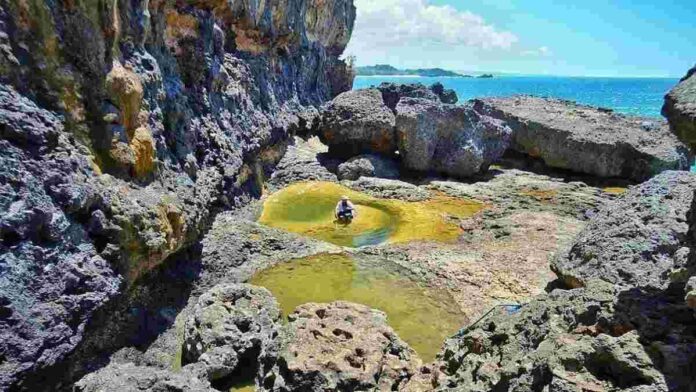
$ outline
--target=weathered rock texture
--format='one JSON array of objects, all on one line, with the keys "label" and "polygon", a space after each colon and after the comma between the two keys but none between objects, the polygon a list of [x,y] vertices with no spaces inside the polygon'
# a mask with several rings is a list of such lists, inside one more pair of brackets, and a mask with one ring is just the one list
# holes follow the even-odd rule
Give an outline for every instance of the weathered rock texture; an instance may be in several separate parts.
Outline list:
[{"label": "weathered rock texture", "polygon": [[142,391],[146,392],[159,391],[202,392],[213,392],[218,391],[211,387],[207,380],[202,380],[187,372],[176,372],[150,367],[138,366],[131,364],[118,364],[101,369],[88,375],[75,384],[75,391],[82,392],[97,392],[112,391],[135,392]]},{"label": "weathered rock texture", "polygon": [[[405,169],[423,172],[436,172],[461,177],[468,177],[485,171],[492,162],[501,157],[508,146],[511,131],[503,122],[481,115],[469,106],[454,106],[458,99],[453,91],[447,90],[439,83],[427,88],[421,84],[399,85],[384,83],[377,88],[351,91],[340,95],[322,108],[316,131],[321,140],[329,146],[329,152],[337,156],[350,157],[358,154],[373,153],[389,156],[398,153]],[[361,175],[370,175],[371,170],[358,167],[356,161],[345,163],[344,175],[339,171],[339,178],[356,179]]]},{"label": "weathered rock texture", "polygon": [[243,284],[228,284],[216,286],[200,297],[187,322],[185,328],[183,355],[183,363],[197,363],[203,367],[209,381],[216,381],[223,379],[248,377],[245,373],[258,368],[263,375],[275,361],[278,355],[279,343],[277,339],[280,319],[280,312],[275,299],[266,289]]},{"label": "weathered rock texture", "polygon": [[388,154],[394,153],[396,146],[394,135],[395,116],[384,103],[380,91],[376,89],[352,90],[340,95],[323,108],[321,118],[319,135],[322,141],[329,146],[331,152],[337,155],[349,156],[365,152],[374,152]]},{"label": "weathered rock texture", "polygon": [[581,287],[590,279],[602,279],[624,288],[643,287],[664,290],[673,285],[684,287],[688,278],[696,273],[696,214],[696,200],[693,195],[696,190],[696,174],[688,172],[665,172],[638,186],[632,188],[622,197],[604,206],[585,229],[580,233],[567,253],[562,253],[553,261],[552,269],[570,287]]},{"label": "weathered rock texture", "polygon": [[361,305],[338,301],[330,304],[306,304],[299,307],[290,315],[284,338],[285,342],[281,352],[281,359],[265,383],[267,389],[273,391],[359,391],[364,390],[419,391],[431,389],[432,370],[423,367],[415,352],[388,327],[385,313]]},{"label": "weathered rock texture", "polygon": [[643,181],[665,170],[688,170],[693,159],[687,148],[670,132],[665,121],[626,116],[562,100],[521,96],[511,98],[474,100],[474,107],[480,112],[505,121],[513,130],[512,149],[536,158],[540,158],[549,166],[604,177],[619,177]]},{"label": "weathered rock texture", "polygon": [[574,239],[569,253],[556,258],[553,268],[564,282],[576,288],[571,290],[558,289],[533,299],[520,310],[511,314],[501,309],[449,340],[442,354],[447,387],[473,391],[510,390],[613,391],[693,391],[694,380],[693,365],[696,360],[696,334],[693,328],[696,315],[693,311],[694,241],[693,229],[696,219],[693,213],[696,175],[684,172],[665,172],[641,185],[630,189],[628,193],[608,204],[595,215],[588,226]]},{"label": "weathered rock texture", "polygon": [[395,179],[399,177],[400,173],[398,164],[395,160],[375,154],[367,154],[354,157],[343,163],[338,166],[338,178],[342,180],[356,180],[363,176],[368,177],[375,177],[391,179]]},{"label": "weathered rock texture", "polygon": [[389,83],[383,83],[375,88],[355,90],[341,94],[322,108],[316,131],[322,142],[328,145],[331,153],[338,156],[349,157],[363,153],[378,153],[388,155],[393,154],[397,148],[397,142],[395,130],[395,119],[397,104],[404,98],[420,98],[428,101],[455,104],[457,100],[456,93],[452,90],[446,90],[439,82],[428,88],[420,83],[414,84],[400,85]]},{"label": "weathered rock texture", "polygon": [[377,88],[382,94],[384,102],[390,109],[396,113],[396,107],[402,98],[420,98],[432,101],[438,101],[447,104],[455,104],[459,101],[456,93],[450,89],[445,89],[443,85],[438,82],[428,87],[419,83],[413,84],[397,84],[384,82],[380,84]]},{"label": "weathered rock texture", "polygon": [[[558,290],[534,300],[517,313],[512,315],[502,310],[480,323],[465,330],[463,335],[450,339],[442,352],[447,376],[444,386],[458,390],[477,392],[500,390],[609,391],[657,391],[680,390],[688,385],[676,383],[674,377],[688,380],[688,376],[671,367],[682,362],[687,345],[676,344],[671,346],[657,341],[653,347],[643,347],[643,330],[636,330],[633,324],[621,324],[629,321],[629,315],[622,312],[637,311],[643,316],[649,311],[639,309],[645,302],[632,307],[616,302],[611,284],[594,281],[588,287],[569,291]],[[663,354],[674,356],[664,359]]]},{"label": "weathered rock texture", "polygon": [[[258,181],[281,157],[288,135],[312,122],[319,105],[351,87],[351,74],[339,57],[349,39],[356,11],[351,0],[243,1],[51,1],[31,0],[0,2],[0,190],[0,308],[0,332],[0,389],[52,389],[45,379],[58,382],[64,372],[46,378],[44,373],[59,363],[83,341],[92,314],[171,255],[195,241],[217,211],[235,204],[243,193],[258,193]],[[92,353],[119,344],[108,339],[93,339]]]},{"label": "weathered rock texture", "polygon": [[443,104],[428,100],[416,98],[404,98],[397,104],[396,131],[399,151],[404,167],[411,170],[427,172],[432,171],[460,177],[466,177],[486,171],[492,162],[501,157],[509,145],[511,130],[501,121],[480,114],[470,107]]},{"label": "weathered rock texture", "polygon": [[661,112],[668,120],[670,124],[671,130],[678,138],[690,147],[692,151],[696,150],[696,66],[694,66],[680,82],[677,86],[670,91],[665,97],[665,102]]}]

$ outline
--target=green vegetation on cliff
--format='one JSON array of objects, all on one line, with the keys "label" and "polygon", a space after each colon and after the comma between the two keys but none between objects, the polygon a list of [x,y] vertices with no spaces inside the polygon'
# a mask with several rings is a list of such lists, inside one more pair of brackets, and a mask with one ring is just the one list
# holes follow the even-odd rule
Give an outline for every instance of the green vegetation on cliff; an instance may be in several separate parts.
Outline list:
[{"label": "green vegetation on cliff", "polygon": [[390,65],[381,64],[373,66],[367,66],[357,67],[357,76],[378,76],[401,75],[405,75],[429,77],[472,77],[469,75],[465,75],[439,68],[417,69],[398,69]]}]

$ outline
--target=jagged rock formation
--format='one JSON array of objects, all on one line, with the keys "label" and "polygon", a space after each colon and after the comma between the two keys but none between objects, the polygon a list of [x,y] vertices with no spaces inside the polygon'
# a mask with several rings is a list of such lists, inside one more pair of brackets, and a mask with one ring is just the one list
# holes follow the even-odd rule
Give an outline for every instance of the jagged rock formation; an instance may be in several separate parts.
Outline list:
[{"label": "jagged rock formation", "polygon": [[431,370],[423,367],[415,352],[388,327],[385,313],[361,305],[338,301],[330,304],[307,304],[299,306],[289,317],[289,323],[285,330],[284,345],[281,351],[281,359],[264,383],[269,391],[314,391],[337,390],[343,391],[366,390],[421,391],[431,389]]},{"label": "jagged rock formation", "polygon": [[407,169],[424,172],[433,171],[459,177],[466,177],[487,171],[489,166],[503,155],[509,144],[511,131],[503,122],[478,113],[470,107],[441,104],[429,100],[414,98],[403,98],[397,106],[396,131],[399,152],[402,157],[402,163]]},{"label": "jagged rock formation", "polygon": [[682,172],[668,172],[659,175],[610,203],[595,216],[589,225],[574,241],[569,253],[556,258],[554,268],[564,282],[578,288],[571,290],[558,289],[533,299],[517,313],[499,312],[470,327],[448,341],[442,355],[446,377],[445,386],[474,391],[504,390],[679,391],[693,390],[693,364],[696,359],[696,334],[693,329],[696,315],[693,311],[694,239],[694,195],[696,174]]},{"label": "jagged rock formation", "polygon": [[446,104],[455,104],[459,101],[455,91],[450,89],[445,89],[443,85],[438,82],[428,87],[419,83],[413,84],[397,84],[384,82],[380,84],[377,88],[381,93],[385,104],[395,113],[398,104],[402,98],[421,98],[433,101],[439,101]]},{"label": "jagged rock formation", "polygon": [[317,132],[322,141],[329,145],[329,152],[335,155],[348,157],[364,153],[375,153],[391,156],[397,152],[405,169],[421,172],[434,172],[460,177],[467,177],[486,171],[491,163],[502,156],[509,143],[510,129],[500,121],[481,115],[469,106],[455,106],[456,94],[439,84],[427,88],[421,84],[407,85],[396,85],[385,83],[376,88],[352,91],[340,95],[322,109],[321,118],[317,127]]},{"label": "jagged rock formation", "polygon": [[665,172],[632,189],[615,202],[605,205],[576,239],[570,251],[559,254],[552,264],[553,271],[570,287],[581,287],[591,279],[602,279],[623,288],[640,287],[664,290],[673,285],[678,285],[683,288],[688,278],[696,273],[696,244],[694,214],[696,210],[696,200],[693,195],[696,190],[696,174],[688,172]]},{"label": "jagged rock formation", "polygon": [[204,373],[207,379],[214,382],[241,376],[249,378],[245,373],[257,368],[262,376],[277,359],[279,346],[277,340],[280,320],[280,313],[275,298],[266,289],[247,285],[228,284],[216,286],[201,296],[186,323],[184,336],[183,363],[195,363]]},{"label": "jagged rock formation", "polygon": [[[350,37],[356,10],[350,0],[314,0],[265,2],[261,0],[176,2],[172,1],[60,2],[32,0],[0,2],[0,127],[2,191],[0,195],[0,288],[0,329],[2,333],[0,373],[0,389],[50,389],[42,374],[60,363],[83,341],[92,315],[169,256],[195,242],[217,211],[234,205],[244,193],[257,193],[259,180],[280,158],[290,135],[312,123],[318,105],[351,87],[352,77],[339,57]],[[90,356],[119,343],[96,338],[88,351]]]},{"label": "jagged rock formation", "polygon": [[626,116],[562,100],[520,96],[511,98],[474,100],[474,108],[482,113],[505,121],[513,130],[512,148],[517,151],[542,160],[549,166],[602,177],[618,177],[641,181],[667,170],[688,170],[693,159],[687,148],[669,131],[665,121]]},{"label": "jagged rock formation", "polygon": [[669,92],[665,97],[665,102],[661,112],[668,120],[670,124],[671,130],[678,138],[690,147],[692,151],[696,150],[696,65],[680,80],[680,83]]},{"label": "jagged rock formation", "polygon": [[[446,377],[443,387],[476,392],[503,390],[615,391],[668,391],[668,381],[655,364],[660,351],[668,353],[670,348],[659,346],[653,355],[641,344],[642,332],[631,325],[620,324],[623,320],[617,318],[622,305],[614,302],[614,293],[611,285],[604,282],[593,281],[585,288],[568,291],[558,290],[535,299],[516,314],[499,312],[478,325],[466,329],[463,335],[449,339],[443,351]],[[669,358],[668,362],[680,360]]]}]

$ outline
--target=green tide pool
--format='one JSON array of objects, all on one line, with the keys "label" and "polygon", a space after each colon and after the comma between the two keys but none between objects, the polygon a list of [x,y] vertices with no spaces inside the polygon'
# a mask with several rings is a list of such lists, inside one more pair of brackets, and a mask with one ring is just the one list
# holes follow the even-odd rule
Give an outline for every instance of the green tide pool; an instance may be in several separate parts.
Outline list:
[{"label": "green tide pool", "polygon": [[426,287],[377,265],[365,265],[347,255],[323,254],[282,263],[258,273],[249,283],[267,288],[277,299],[285,316],[293,312],[296,307],[309,302],[326,303],[342,300],[363,304],[387,313],[389,324],[420,356],[426,362],[434,359],[445,339],[455,333],[466,321],[466,315],[457,307],[452,298],[446,290]]},{"label": "green tide pool", "polygon": [[[420,202],[408,202],[400,200],[380,199],[355,191],[335,183],[327,182],[306,182],[291,185],[269,196],[265,201],[259,223],[315,238],[341,246],[358,247],[388,242],[393,243],[421,240],[448,242],[455,241],[462,232],[455,218],[465,218],[474,215],[485,207],[482,203],[471,200],[455,198],[440,194],[434,195],[432,199]],[[334,219],[334,207],[343,194],[349,196],[356,207],[358,214],[351,224],[345,226]]]}]

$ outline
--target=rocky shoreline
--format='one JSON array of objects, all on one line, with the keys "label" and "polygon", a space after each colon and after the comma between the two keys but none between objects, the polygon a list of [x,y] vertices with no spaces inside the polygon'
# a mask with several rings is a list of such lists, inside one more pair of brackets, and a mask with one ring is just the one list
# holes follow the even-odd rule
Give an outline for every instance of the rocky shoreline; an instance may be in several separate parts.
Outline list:
[{"label": "rocky shoreline", "polygon": [[[383,84],[371,89],[350,91],[353,73],[340,57],[349,40],[356,13],[352,0],[184,2],[138,0],[112,3],[25,1],[0,5],[0,391],[74,390],[189,391],[238,390],[242,384],[259,391],[388,390],[411,391],[668,391],[692,389],[696,347],[695,174],[687,172],[693,163],[695,82],[693,69],[664,99],[667,121],[630,117],[565,101],[522,96],[457,103],[457,94],[441,86]],[[397,323],[391,309],[376,309],[335,298],[323,302],[307,301],[291,311],[283,310],[283,293],[248,284],[261,272],[317,256],[343,260],[350,282],[356,269],[374,269],[424,303],[419,313],[446,302],[457,324],[435,343]],[[332,242],[311,230],[280,229],[259,223],[274,195],[302,184],[351,192],[385,222],[376,239],[361,247]],[[311,219],[324,220],[326,211],[315,208]],[[521,304],[490,313],[485,312],[499,304]],[[401,294],[383,287],[396,304]]]}]

